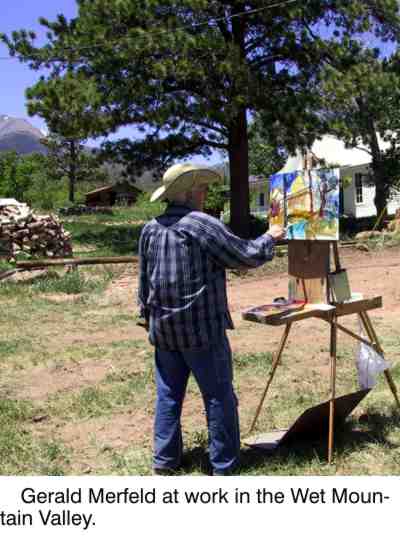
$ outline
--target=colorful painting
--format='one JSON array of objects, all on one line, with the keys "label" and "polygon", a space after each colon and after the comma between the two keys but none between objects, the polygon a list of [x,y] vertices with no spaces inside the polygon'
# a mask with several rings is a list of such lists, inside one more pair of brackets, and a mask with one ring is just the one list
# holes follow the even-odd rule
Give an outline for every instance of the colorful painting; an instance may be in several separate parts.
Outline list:
[{"label": "colorful painting", "polygon": [[292,173],[276,174],[270,177],[270,203],[269,218],[270,224],[277,224],[287,227],[287,239],[300,240],[324,240],[335,241],[339,239],[339,169],[316,169],[308,171],[297,171]]}]

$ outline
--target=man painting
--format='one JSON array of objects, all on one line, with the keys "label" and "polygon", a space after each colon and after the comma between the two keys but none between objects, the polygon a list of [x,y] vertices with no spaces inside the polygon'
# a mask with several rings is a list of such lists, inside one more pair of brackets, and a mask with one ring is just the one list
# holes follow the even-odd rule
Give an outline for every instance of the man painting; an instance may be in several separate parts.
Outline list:
[{"label": "man painting", "polygon": [[226,288],[226,268],[254,268],[273,258],[274,242],[283,236],[282,226],[272,226],[268,233],[254,240],[243,240],[234,235],[218,220],[202,212],[207,191],[207,185],[220,179],[216,171],[189,164],[171,166],[164,175],[162,186],[153,193],[152,201],[161,199],[169,201],[164,214],[147,223],[143,229],[139,242],[140,269],[139,304],[149,332],[149,339],[155,348],[155,364],[157,395],[154,432],[154,473],[172,473],[180,469],[182,453],[181,412],[189,375],[193,374],[202,394],[206,412],[209,437],[209,456],[214,475],[230,475],[239,464],[240,438],[237,402],[233,387],[232,358],[226,330],[234,328],[228,307]]}]

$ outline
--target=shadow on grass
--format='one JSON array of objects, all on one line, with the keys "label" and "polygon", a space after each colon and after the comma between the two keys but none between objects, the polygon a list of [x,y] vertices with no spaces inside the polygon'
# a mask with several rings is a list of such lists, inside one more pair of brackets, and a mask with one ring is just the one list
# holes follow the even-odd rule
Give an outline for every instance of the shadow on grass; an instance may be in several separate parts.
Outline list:
[{"label": "shadow on grass", "polygon": [[[254,474],[260,473],[265,474],[273,473],[293,475],[308,473],[311,464],[327,465],[328,438],[327,432],[317,439],[304,441],[279,448],[272,454],[258,449],[249,448],[242,450],[240,473],[245,474],[249,473]],[[377,414],[369,414],[367,420],[361,424],[352,418],[335,430],[334,447],[336,458],[344,457],[352,452],[359,451],[373,443],[383,445],[388,449],[394,449],[398,447],[386,438],[393,428],[400,426],[400,416],[394,412],[389,415]],[[329,468],[323,471],[329,472]]]},{"label": "shadow on grass", "polygon": [[[303,441],[279,448],[274,451],[269,451],[256,448],[246,447],[241,449],[240,466],[235,475],[303,475],[310,474],[310,465],[321,466],[321,470],[327,474],[336,472],[327,467],[327,435],[326,433],[318,439]],[[374,413],[369,414],[361,424],[354,420],[350,420],[336,430],[334,447],[336,459],[345,456],[354,451],[359,451],[373,443],[383,445],[388,449],[398,449],[398,445],[391,442],[386,438],[392,429],[400,427],[400,417],[398,413],[393,412],[389,415]],[[212,474],[205,442],[200,440],[201,445],[183,453],[182,474],[202,473],[206,475]]]}]

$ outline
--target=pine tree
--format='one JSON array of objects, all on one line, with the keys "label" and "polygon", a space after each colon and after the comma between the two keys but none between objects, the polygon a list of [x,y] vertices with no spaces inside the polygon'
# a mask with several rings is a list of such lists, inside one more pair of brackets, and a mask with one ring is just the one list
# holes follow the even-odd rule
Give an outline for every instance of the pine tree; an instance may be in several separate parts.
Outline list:
[{"label": "pine tree", "polygon": [[320,81],[322,68],[330,56],[341,50],[343,37],[371,32],[382,38],[395,33],[397,21],[397,0],[311,0],[304,2],[297,0],[78,0],[79,13],[77,18],[68,22],[62,15],[55,22],[41,21],[49,30],[48,43],[43,47],[35,47],[32,35],[24,31],[5,39],[10,49],[33,68],[50,67],[50,75],[41,83],[43,87],[54,79],[63,81],[67,74],[81,79],[82,93],[93,102],[85,113],[92,112],[101,118],[100,124],[91,125],[92,134],[114,131],[122,126],[132,125],[144,131],[142,141],[124,141],[114,146],[117,154],[128,156],[134,165],[145,167],[157,162],[199,154],[208,155],[213,148],[225,150],[229,156],[231,185],[231,225],[235,232],[245,236],[249,234],[249,199],[248,120],[251,113],[260,112],[276,139],[285,137],[285,146],[290,149],[310,141],[319,127],[319,94],[314,90]]},{"label": "pine tree", "polygon": [[49,176],[56,180],[67,176],[69,185],[69,201],[74,204],[75,198],[76,182],[81,180],[92,181],[107,177],[105,172],[101,170],[101,160],[99,154],[84,146],[91,133],[98,132],[105,129],[104,124],[104,117],[101,113],[99,105],[99,97],[93,84],[79,73],[74,73],[71,62],[67,62],[65,73],[61,79],[56,73],[47,81],[43,80],[27,90],[26,94],[28,101],[28,111],[30,115],[38,115],[46,121],[50,134],[41,141],[48,149],[47,163]]},{"label": "pine tree", "polygon": [[371,158],[370,170],[371,183],[375,186],[375,207],[382,226],[388,209],[387,205],[394,186],[400,186],[400,120],[398,104],[400,100],[400,62],[397,53],[388,58],[380,58],[378,49],[372,53],[354,44],[349,49],[346,56],[338,57],[326,68],[326,75],[322,90],[324,107],[323,112],[329,131],[345,142],[349,148],[362,148]]},{"label": "pine tree", "polygon": [[41,141],[48,148],[48,153],[46,157],[47,175],[55,181],[65,178],[68,178],[69,194],[68,198],[71,203],[75,202],[76,183],[79,181],[96,182],[105,181],[107,174],[101,167],[101,162],[94,151],[84,146],[84,141],[75,137],[68,138],[55,134],[48,134],[50,135]]},{"label": "pine tree", "polygon": [[263,125],[261,120],[258,116],[251,125],[249,129],[249,170],[251,174],[267,178],[282,168],[288,156],[288,153],[285,148],[280,147],[276,144],[271,144],[270,139],[270,134],[268,126]]}]

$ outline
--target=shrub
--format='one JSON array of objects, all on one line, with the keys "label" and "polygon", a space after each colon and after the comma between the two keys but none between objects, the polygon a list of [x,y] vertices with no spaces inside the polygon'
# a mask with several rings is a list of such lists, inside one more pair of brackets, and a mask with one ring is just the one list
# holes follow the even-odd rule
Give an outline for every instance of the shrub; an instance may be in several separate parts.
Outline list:
[{"label": "shrub", "polygon": [[353,216],[340,216],[340,229],[341,237],[346,236],[350,237],[354,236],[361,231],[372,230],[375,224],[376,220],[376,216],[360,218],[356,218]]},{"label": "shrub", "polygon": [[149,193],[141,193],[138,198],[136,202],[132,208],[132,216],[137,220],[147,221],[150,220],[156,216],[161,214],[165,211],[166,203],[161,201],[151,202]]},{"label": "shrub", "polygon": [[268,228],[268,223],[266,217],[262,217],[256,216],[251,215],[250,222],[250,237],[252,238],[256,238],[260,236],[266,232]]}]

